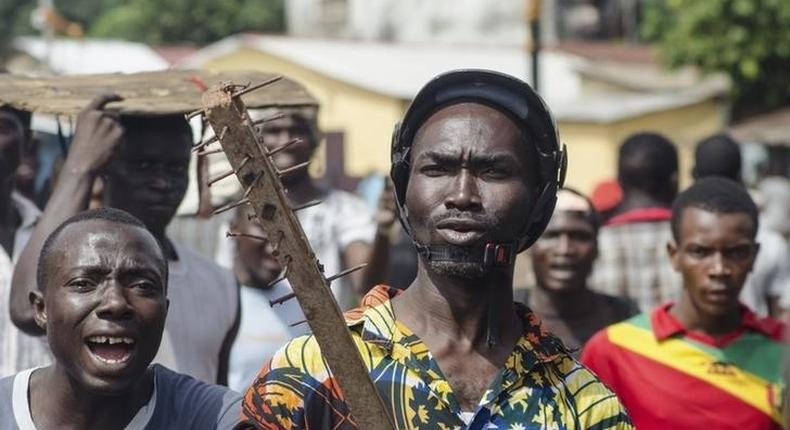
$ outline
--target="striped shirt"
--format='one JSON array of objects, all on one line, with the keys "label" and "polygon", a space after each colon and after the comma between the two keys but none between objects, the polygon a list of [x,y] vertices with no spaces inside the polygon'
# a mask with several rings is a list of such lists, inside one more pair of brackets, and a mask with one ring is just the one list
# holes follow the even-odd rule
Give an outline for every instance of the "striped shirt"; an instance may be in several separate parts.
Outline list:
[{"label": "striped shirt", "polygon": [[720,339],[714,339],[701,333],[688,331],[668,312],[671,303],[658,308],[650,315],[642,314],[624,322],[613,325],[595,335],[586,346],[581,361],[597,374],[622,400],[640,430],[664,429],[771,430],[781,429],[781,368],[783,347],[780,341],[782,325],[774,320],[759,318],[746,308],[742,308],[742,326],[733,333]]},{"label": "striped shirt", "polygon": [[[346,319],[355,342],[385,403],[389,408],[398,429],[632,429],[629,417],[615,396],[590,372],[569,356],[560,341],[546,332],[536,315],[522,305],[517,309],[523,320],[525,331],[502,369],[484,394],[475,411],[469,415],[462,410],[449,385],[425,344],[405,326],[395,319],[390,300],[397,292],[393,289],[379,285],[364,296],[361,307],[346,313]],[[245,395],[242,417],[260,429],[290,429],[295,428],[352,430],[357,428],[348,417],[349,411],[321,355],[315,337],[303,336],[293,340],[283,347],[263,369]]]}]

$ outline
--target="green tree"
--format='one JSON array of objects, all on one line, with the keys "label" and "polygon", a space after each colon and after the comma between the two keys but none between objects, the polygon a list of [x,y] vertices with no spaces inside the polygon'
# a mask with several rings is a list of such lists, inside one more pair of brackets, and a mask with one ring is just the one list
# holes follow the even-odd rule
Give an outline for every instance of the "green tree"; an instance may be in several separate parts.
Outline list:
[{"label": "green tree", "polygon": [[[63,0],[54,0],[56,10],[66,18],[81,24],[89,36],[115,38],[148,43],[176,43],[189,42],[201,44],[210,43],[235,33],[247,31],[266,32],[281,32],[285,31],[284,0]],[[7,53],[14,36],[26,34],[39,34],[30,23],[31,12],[39,2],[32,0],[0,0],[0,58]]]},{"label": "green tree", "polygon": [[8,53],[14,37],[19,34],[23,34],[32,31],[30,20],[30,15],[35,7],[35,3],[29,0],[0,0],[0,68],[2,68],[2,61]]},{"label": "green tree", "polygon": [[673,68],[685,65],[696,65],[704,72],[723,72],[732,79],[733,116],[740,118],[790,104],[790,6],[789,0],[647,0],[641,32],[648,40],[657,42],[661,56],[667,65]]},{"label": "green tree", "polygon": [[119,38],[149,43],[193,42],[202,44],[212,42],[232,34],[245,31],[278,32],[284,31],[284,9],[283,0],[214,0],[210,1],[180,0],[130,0],[121,5],[109,9],[90,26],[89,34],[93,36]]}]

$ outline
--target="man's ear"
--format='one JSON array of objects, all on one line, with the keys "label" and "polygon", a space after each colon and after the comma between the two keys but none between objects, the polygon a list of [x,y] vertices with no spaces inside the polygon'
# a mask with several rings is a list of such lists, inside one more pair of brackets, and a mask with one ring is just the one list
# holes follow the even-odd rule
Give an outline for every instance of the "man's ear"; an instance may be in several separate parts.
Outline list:
[{"label": "man's ear", "polygon": [[666,247],[670,261],[675,271],[679,271],[678,267],[679,265],[679,257],[680,259],[678,248],[678,244],[673,240],[668,241]]},{"label": "man's ear", "polygon": [[33,308],[34,312],[34,319],[38,327],[45,331],[46,331],[47,327],[47,319],[46,308],[43,295],[40,290],[36,290],[29,293],[29,299],[30,303]]}]

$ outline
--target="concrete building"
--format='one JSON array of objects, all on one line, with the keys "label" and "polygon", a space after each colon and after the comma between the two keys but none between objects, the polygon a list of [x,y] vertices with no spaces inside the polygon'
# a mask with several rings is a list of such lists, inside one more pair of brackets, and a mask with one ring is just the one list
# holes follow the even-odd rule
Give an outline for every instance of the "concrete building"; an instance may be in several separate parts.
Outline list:
[{"label": "concrete building", "polygon": [[[281,73],[302,83],[321,103],[319,123],[327,135],[325,155],[314,174],[325,174],[338,185],[352,184],[341,177],[360,178],[372,172],[384,173],[388,169],[391,132],[414,94],[433,76],[450,69],[477,67],[497,70],[527,79],[530,66],[527,55],[519,48],[463,44],[459,45],[347,41],[246,34],[241,34],[223,40],[199,51],[182,63],[182,67],[205,68],[214,70],[253,69]],[[598,182],[614,176],[617,150],[621,141],[631,133],[642,130],[656,130],[666,134],[680,144],[682,172],[688,172],[693,144],[702,137],[722,129],[727,119],[723,95],[728,87],[727,81],[716,77],[702,79],[690,70],[668,75],[653,60],[646,49],[606,45],[575,44],[543,52],[540,65],[542,94],[556,117],[562,142],[568,145],[570,156],[569,185],[590,192]]]},{"label": "concrete building", "polygon": [[541,37],[543,43],[553,44],[559,41],[574,38],[615,38],[623,40],[637,40],[639,5],[644,0],[385,0],[288,0],[285,4],[288,33],[293,36],[320,37],[407,42],[446,42],[461,43],[523,45],[529,41],[526,20],[526,10],[535,1],[540,1]]},{"label": "concrete building", "polygon": [[7,61],[6,68],[13,73],[23,73],[64,75],[110,73],[130,73],[168,69],[170,63],[152,48],[144,44],[113,39],[69,38],[57,38],[49,42],[43,37],[22,36],[15,39],[12,46],[15,52]]}]

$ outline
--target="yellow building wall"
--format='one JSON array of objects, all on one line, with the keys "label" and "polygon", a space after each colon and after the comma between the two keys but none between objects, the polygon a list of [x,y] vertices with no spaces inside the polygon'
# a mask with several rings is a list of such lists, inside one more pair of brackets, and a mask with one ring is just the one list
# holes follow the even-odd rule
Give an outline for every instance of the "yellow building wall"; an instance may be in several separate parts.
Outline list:
[{"label": "yellow building wall", "polygon": [[[362,89],[331,78],[287,60],[251,48],[242,48],[233,53],[215,58],[202,66],[211,71],[236,70],[254,70],[267,71],[281,74],[302,84],[320,102],[319,125],[324,132],[344,132],[345,165],[347,175],[354,176],[364,176],[372,171],[387,172],[389,168],[389,152],[391,136],[394,125],[400,118],[405,108],[401,100]],[[318,170],[312,173],[320,173],[320,168],[323,157],[319,151]]]},{"label": "yellow building wall", "polygon": [[600,181],[614,178],[616,174],[617,153],[620,145],[629,135],[641,131],[655,131],[665,135],[678,145],[680,164],[680,178],[681,188],[690,184],[690,173],[693,162],[693,151],[695,143],[703,138],[720,131],[725,127],[726,115],[723,106],[714,99],[692,105],[644,115],[617,122],[604,124],[569,122],[558,122],[561,141],[567,145],[569,154],[569,166],[566,184],[589,194]]},{"label": "yellow building wall", "polygon": [[[284,59],[250,48],[241,48],[235,52],[214,59],[203,66],[210,70],[258,70],[280,73],[303,84],[320,102],[319,126],[325,131],[340,131],[344,132],[346,174],[353,176],[364,176],[372,171],[386,173],[389,169],[389,150],[392,130],[407,106],[407,101],[363,89],[332,78]],[[565,121],[559,121],[560,138],[569,149],[569,168],[566,183],[586,193],[591,192],[597,183],[615,177],[617,153],[620,144],[629,135],[638,131],[653,130],[666,135],[678,145],[681,164],[681,185],[689,183],[694,144],[700,139],[723,129],[726,117],[721,103],[713,99],[693,105],[644,115],[612,123],[588,123]],[[319,152],[318,169],[312,173],[320,174],[323,156]]]}]

